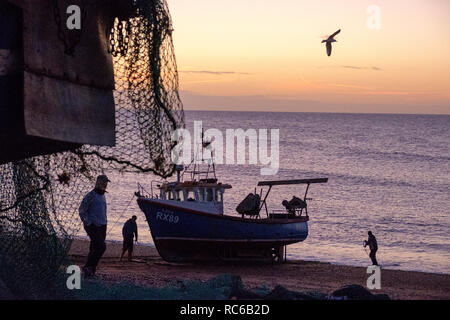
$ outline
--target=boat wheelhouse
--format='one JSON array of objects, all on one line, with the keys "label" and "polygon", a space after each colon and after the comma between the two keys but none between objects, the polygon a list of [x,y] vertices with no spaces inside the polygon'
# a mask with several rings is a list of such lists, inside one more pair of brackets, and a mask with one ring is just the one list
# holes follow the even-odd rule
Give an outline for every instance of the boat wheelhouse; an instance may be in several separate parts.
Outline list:
[{"label": "boat wheelhouse", "polygon": [[165,201],[169,204],[174,201],[181,203],[186,207],[191,209],[214,214],[223,214],[223,202],[225,190],[231,188],[231,185],[227,184],[218,183],[216,179],[203,179],[199,181],[194,181],[163,183],[159,188],[159,199]]}]

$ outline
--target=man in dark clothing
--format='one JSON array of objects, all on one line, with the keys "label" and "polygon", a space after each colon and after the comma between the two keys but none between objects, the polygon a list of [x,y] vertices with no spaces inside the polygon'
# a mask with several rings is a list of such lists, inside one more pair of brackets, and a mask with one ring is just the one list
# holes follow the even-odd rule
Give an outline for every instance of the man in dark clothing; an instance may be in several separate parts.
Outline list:
[{"label": "man in dark clothing", "polygon": [[110,182],[106,175],[99,175],[97,179],[95,188],[84,197],[79,208],[79,214],[85,230],[90,238],[90,243],[89,252],[86,263],[83,269],[85,276],[89,277],[95,275],[96,269],[99,262],[106,249],[105,238],[106,238],[107,220],[107,211],[105,195],[108,182]]},{"label": "man in dark clothing", "polygon": [[128,251],[128,261],[132,262],[133,242],[133,236],[135,236],[135,240],[137,243],[138,239],[138,235],[137,226],[136,222],[137,218],[134,214],[131,219],[127,220],[123,227],[122,231],[123,239],[123,250],[120,259],[121,262],[126,251]]},{"label": "man in dark clothing", "polygon": [[369,232],[368,230],[368,240],[366,241],[364,241],[364,247],[366,247],[368,245],[370,249],[370,252],[369,257],[371,258],[372,262],[372,264],[378,266],[378,264],[376,258],[376,253],[378,249],[377,241],[375,237],[370,230]]}]

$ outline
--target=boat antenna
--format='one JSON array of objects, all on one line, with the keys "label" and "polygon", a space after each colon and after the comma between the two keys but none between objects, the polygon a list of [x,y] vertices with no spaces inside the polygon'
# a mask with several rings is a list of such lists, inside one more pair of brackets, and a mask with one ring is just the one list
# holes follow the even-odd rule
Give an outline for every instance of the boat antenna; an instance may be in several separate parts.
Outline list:
[{"label": "boat antenna", "polygon": [[[196,153],[192,161],[194,165],[192,171],[185,170],[184,172],[189,172],[191,175],[191,180],[194,181],[196,176],[199,176],[199,179],[201,179],[201,175],[205,173],[205,179],[208,179],[210,172],[214,175],[214,179],[217,179],[215,170],[214,155],[214,149],[211,149],[211,158],[207,159],[207,167],[206,171],[202,171],[200,164],[203,164],[205,162],[204,153],[204,149],[208,148],[214,140],[205,141],[204,136],[204,131],[202,127],[201,136],[201,147],[196,149]],[[199,152],[201,152],[201,161],[199,165],[197,162],[200,158]],[[212,171],[211,169],[212,166]]]},{"label": "boat antenna", "polygon": [[177,176],[177,182],[180,183],[181,181],[181,173],[184,169],[184,166],[182,165],[178,165],[176,166]]}]

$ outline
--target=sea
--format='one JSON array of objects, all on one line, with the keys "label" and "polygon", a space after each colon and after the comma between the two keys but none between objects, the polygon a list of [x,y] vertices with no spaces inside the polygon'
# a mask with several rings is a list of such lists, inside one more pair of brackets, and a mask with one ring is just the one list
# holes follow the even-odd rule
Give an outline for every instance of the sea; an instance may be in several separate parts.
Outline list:
[{"label": "sea", "polygon": [[[328,183],[311,185],[308,193],[309,235],[305,241],[287,246],[287,260],[299,259],[355,266],[367,266],[371,264],[363,243],[369,230],[376,236],[378,243],[377,259],[382,268],[450,274],[450,115],[349,114],[343,113],[303,113],[212,111],[185,111],[186,128],[194,138],[194,121],[200,121],[204,130],[216,129],[223,133],[224,146],[227,129],[254,129],[261,139],[260,130],[266,129],[269,137],[268,150],[278,142],[270,142],[271,133],[278,129],[279,163],[275,175],[262,175],[260,169],[270,167],[259,160],[255,164],[246,159],[245,163],[216,164],[216,173],[219,181],[233,185],[224,195],[225,214],[236,215],[235,207],[251,192],[261,192],[257,185],[258,181],[315,178],[328,178]],[[121,241],[122,224],[133,215],[138,216],[139,243],[154,245],[144,215],[137,206],[134,194],[139,183],[149,190],[160,180],[157,176],[129,173],[112,173],[107,197],[108,205],[108,240]],[[306,185],[272,187],[268,200],[269,211],[283,208],[281,202],[296,196],[303,198]],[[77,236],[85,237],[81,230]]]}]

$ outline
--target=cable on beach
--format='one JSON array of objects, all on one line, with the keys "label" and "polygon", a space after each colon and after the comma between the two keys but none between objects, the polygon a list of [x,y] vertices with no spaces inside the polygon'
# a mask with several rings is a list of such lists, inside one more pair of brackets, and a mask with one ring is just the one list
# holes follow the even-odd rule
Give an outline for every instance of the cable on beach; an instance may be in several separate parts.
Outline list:
[{"label": "cable on beach", "polygon": [[131,203],[135,197],[134,193],[133,195],[129,201],[128,202],[124,210],[121,210],[122,213],[120,214],[114,222],[111,228],[108,228],[106,235],[107,237],[113,229],[118,225],[119,220],[121,220],[124,218],[125,214],[127,211]]}]

